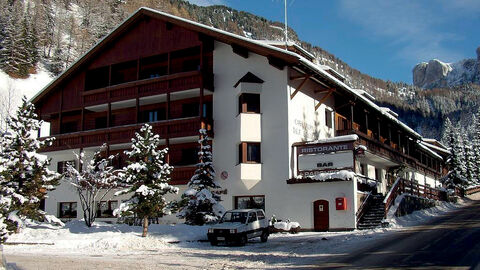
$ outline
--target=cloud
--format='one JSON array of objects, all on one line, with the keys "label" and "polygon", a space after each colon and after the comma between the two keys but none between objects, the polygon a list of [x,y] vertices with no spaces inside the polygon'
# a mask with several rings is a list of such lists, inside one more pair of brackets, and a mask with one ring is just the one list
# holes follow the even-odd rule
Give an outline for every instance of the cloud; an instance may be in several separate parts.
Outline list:
[{"label": "cloud", "polygon": [[223,0],[188,0],[188,2],[189,2],[196,5],[201,6],[221,5],[226,5],[225,1]]},{"label": "cloud", "polygon": [[480,10],[480,0],[448,0],[427,1],[405,0],[365,0],[361,1],[353,0],[340,0],[340,12],[349,19],[361,26],[369,37],[383,39],[393,48],[397,48],[396,56],[407,62],[426,60],[433,58],[438,58],[444,61],[453,61],[463,57],[463,55],[449,48],[446,43],[464,38],[460,32],[449,32],[444,30],[448,24],[465,16],[475,16]]}]

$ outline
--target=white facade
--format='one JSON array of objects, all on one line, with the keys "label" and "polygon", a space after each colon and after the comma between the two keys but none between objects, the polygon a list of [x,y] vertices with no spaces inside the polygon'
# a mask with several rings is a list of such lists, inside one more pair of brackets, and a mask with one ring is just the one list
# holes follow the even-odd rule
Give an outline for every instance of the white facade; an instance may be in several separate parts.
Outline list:
[{"label": "white facade", "polygon": [[[213,99],[214,138],[213,143],[213,161],[217,174],[217,180],[226,192],[222,197],[224,208],[229,209],[235,208],[235,197],[250,196],[263,196],[265,201],[265,210],[268,217],[275,215],[278,219],[298,221],[304,229],[314,229],[314,201],[325,200],[329,202],[328,229],[333,230],[355,229],[356,225],[356,214],[359,204],[356,180],[295,184],[287,184],[287,180],[297,177],[296,154],[291,146],[296,143],[335,137],[334,117],[335,99],[326,92],[319,94],[315,92],[318,86],[310,80],[303,85],[300,91],[295,92],[303,80],[290,80],[292,69],[287,67],[281,70],[270,65],[266,57],[250,52],[247,59],[234,53],[230,45],[216,41],[213,56],[213,72],[215,76]],[[395,164],[388,160],[376,157],[367,152],[364,158],[355,159],[356,172],[360,171],[360,166],[365,166],[364,176],[379,181],[378,191],[385,194],[387,190],[386,178],[387,168]],[[76,202],[79,208],[80,203],[73,187],[65,181],[56,190],[49,193],[45,208],[48,213],[58,215],[60,202]],[[239,159],[239,146],[241,142],[252,143],[260,143],[261,163],[242,163]],[[238,104],[241,93],[260,94],[260,113],[240,113]],[[56,170],[57,161],[66,161],[75,159],[72,151],[47,152],[52,161],[50,169]],[[264,81],[263,83],[240,83],[237,87],[233,87],[248,71]],[[415,173],[415,179],[421,183],[432,183],[433,178]],[[346,210],[336,210],[336,198],[346,198]],[[181,222],[173,216],[162,218],[163,222]],[[113,193],[104,199],[120,201],[127,197],[112,197]],[[92,156],[94,149],[86,149],[87,157]],[[77,218],[82,218],[82,211],[77,209]],[[220,175],[229,175],[224,181]],[[186,187],[180,186],[180,194]],[[170,196],[176,199],[180,196]],[[318,105],[319,99],[323,102]]]}]

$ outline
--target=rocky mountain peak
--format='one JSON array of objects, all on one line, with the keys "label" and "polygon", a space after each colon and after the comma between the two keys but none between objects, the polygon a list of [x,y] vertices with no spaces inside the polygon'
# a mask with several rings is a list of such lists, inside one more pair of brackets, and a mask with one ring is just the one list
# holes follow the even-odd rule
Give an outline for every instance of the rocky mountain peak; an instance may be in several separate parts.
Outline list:
[{"label": "rocky mountain peak", "polygon": [[471,83],[480,84],[480,47],[476,49],[477,59],[466,59],[453,63],[445,63],[436,59],[430,60],[428,63],[424,62],[417,64],[413,69],[413,84],[416,86],[429,89],[433,88],[448,87],[452,87]]}]

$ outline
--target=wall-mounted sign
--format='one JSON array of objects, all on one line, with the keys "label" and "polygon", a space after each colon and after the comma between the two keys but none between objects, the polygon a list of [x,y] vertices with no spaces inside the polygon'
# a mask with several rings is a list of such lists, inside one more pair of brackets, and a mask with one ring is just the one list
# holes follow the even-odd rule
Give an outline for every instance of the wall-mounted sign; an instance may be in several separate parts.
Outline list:
[{"label": "wall-mounted sign", "polygon": [[222,171],[220,175],[220,176],[222,180],[226,180],[228,177],[228,172],[226,171]]},{"label": "wall-mounted sign", "polygon": [[298,156],[298,169],[300,172],[305,171],[316,171],[333,170],[337,170],[349,168],[353,168],[353,151],[349,150],[351,151],[346,151],[334,153],[324,154],[319,153],[317,154],[302,154]]},{"label": "wall-mounted sign", "polygon": [[319,144],[313,145],[306,145],[298,146],[297,150],[298,155],[312,154],[327,153],[338,152],[350,150],[353,150],[353,142],[343,142],[341,143],[327,144],[317,145]]}]

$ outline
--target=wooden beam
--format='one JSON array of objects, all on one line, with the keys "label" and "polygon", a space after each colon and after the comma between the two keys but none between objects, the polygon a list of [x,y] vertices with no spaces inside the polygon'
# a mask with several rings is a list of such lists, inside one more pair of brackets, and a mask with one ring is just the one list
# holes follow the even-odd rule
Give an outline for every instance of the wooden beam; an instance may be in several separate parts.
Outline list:
[{"label": "wooden beam", "polygon": [[308,77],[312,76],[309,74],[305,74],[303,75],[296,76],[292,76],[291,75],[290,80],[298,80],[303,79],[307,77]]},{"label": "wooden beam", "polygon": [[322,98],[318,103],[319,104],[315,105],[315,111],[319,108],[322,103],[334,92],[334,89],[330,89],[330,91],[323,97]]},{"label": "wooden beam", "polygon": [[304,79],[300,84],[290,96],[290,99],[293,99],[296,94],[298,93],[308,80],[310,77],[310,75],[307,75]]},{"label": "wooden beam", "polygon": [[232,47],[232,51],[236,54],[244,58],[248,58],[249,57],[249,53],[247,48],[239,46],[235,44],[232,44],[231,47]]},{"label": "wooden beam", "polygon": [[271,56],[267,56],[269,64],[276,68],[282,71],[287,64],[286,62],[279,58],[278,58]]},{"label": "wooden beam", "polygon": [[316,94],[321,93],[326,93],[330,91],[331,90],[335,91],[335,89],[333,88],[327,88],[329,89],[315,90],[314,89],[314,93],[318,93]]}]

